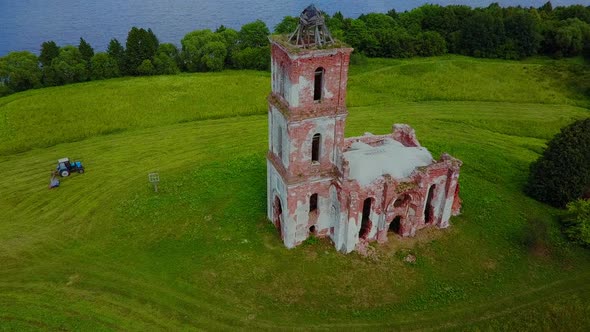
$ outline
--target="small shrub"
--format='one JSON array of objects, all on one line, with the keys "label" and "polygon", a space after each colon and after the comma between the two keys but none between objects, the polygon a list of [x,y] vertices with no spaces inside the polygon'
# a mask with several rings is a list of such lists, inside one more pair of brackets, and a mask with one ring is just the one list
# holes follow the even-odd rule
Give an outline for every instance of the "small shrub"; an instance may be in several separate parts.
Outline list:
[{"label": "small shrub", "polygon": [[578,200],[567,204],[567,212],[561,219],[562,224],[564,227],[564,232],[568,238],[572,241],[585,246],[590,246],[590,200]]},{"label": "small shrub", "polygon": [[152,60],[146,59],[137,67],[137,73],[142,76],[147,76],[152,75],[155,73],[155,69],[151,61]]},{"label": "small shrub", "polygon": [[358,52],[353,52],[350,58],[350,64],[353,65],[365,65],[368,63],[368,59],[366,55],[362,53]]},{"label": "small shrub", "polygon": [[549,142],[547,148],[539,159],[531,164],[529,178],[525,190],[528,195],[540,201],[559,207],[564,207],[567,203],[585,196],[590,190],[590,118],[577,121],[566,127]]}]

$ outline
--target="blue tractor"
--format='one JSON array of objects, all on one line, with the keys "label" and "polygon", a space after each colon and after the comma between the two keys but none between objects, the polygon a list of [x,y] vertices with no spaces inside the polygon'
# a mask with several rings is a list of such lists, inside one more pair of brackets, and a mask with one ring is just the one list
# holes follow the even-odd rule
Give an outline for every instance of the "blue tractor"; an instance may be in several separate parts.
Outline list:
[{"label": "blue tractor", "polygon": [[58,173],[61,177],[65,177],[69,176],[72,172],[84,173],[84,167],[80,161],[70,161],[69,158],[63,158],[58,160],[58,163],[56,169]]}]

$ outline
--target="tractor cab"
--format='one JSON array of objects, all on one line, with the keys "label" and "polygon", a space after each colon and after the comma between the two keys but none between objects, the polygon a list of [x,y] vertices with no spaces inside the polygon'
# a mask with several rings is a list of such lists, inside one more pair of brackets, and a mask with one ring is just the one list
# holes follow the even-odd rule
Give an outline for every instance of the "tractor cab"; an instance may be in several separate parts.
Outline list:
[{"label": "tractor cab", "polygon": [[73,162],[68,159],[70,158],[63,158],[58,160],[58,163],[56,169],[59,174],[61,177],[65,177],[69,176],[72,172],[84,173],[84,167],[83,167],[81,162],[79,161],[75,161]]}]

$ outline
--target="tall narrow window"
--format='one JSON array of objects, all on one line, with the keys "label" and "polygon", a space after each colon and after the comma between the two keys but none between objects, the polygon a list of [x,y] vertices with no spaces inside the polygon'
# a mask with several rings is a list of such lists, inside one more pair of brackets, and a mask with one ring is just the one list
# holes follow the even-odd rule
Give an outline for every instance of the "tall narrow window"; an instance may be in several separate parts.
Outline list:
[{"label": "tall narrow window", "polygon": [[322,96],[323,78],[324,74],[324,70],[321,66],[315,70],[314,85],[314,101],[318,101],[321,100]]},{"label": "tall narrow window", "polygon": [[310,201],[310,205],[309,212],[311,213],[317,211],[318,203],[318,194],[316,193],[312,195],[311,194]]},{"label": "tall narrow window", "polygon": [[320,151],[321,135],[318,133],[313,136],[312,145],[312,162],[319,162]]}]

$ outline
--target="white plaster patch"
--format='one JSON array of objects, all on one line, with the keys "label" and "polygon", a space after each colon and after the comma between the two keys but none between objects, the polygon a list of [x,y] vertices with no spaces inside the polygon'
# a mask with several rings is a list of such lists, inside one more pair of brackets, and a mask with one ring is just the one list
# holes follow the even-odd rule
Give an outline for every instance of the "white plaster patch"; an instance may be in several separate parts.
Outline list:
[{"label": "white plaster patch", "polygon": [[439,228],[447,228],[449,225],[449,221],[451,216],[452,208],[454,197],[451,196],[446,199],[442,217],[439,226]]},{"label": "white plaster patch", "polygon": [[273,106],[272,111],[272,126],[274,127],[272,131],[272,144],[273,152],[278,155],[281,159],[285,167],[289,167],[289,154],[291,149],[289,139],[287,132],[287,122],[283,114],[275,108]]},{"label": "white plaster patch", "polygon": [[[436,179],[432,185],[428,188],[426,199],[424,203],[423,215],[426,216],[426,211],[429,207],[427,206],[428,200],[428,195],[432,195],[431,205],[432,207],[432,215],[434,220],[438,220],[439,217],[444,208],[445,192],[446,177],[443,176]],[[434,192],[430,193],[431,189]]]},{"label": "white plaster patch", "polygon": [[309,218],[309,202],[307,201],[302,201],[298,200],[297,203],[297,207],[295,212],[295,216],[296,222],[299,225],[305,226],[308,224]]},{"label": "white plaster patch", "polygon": [[267,215],[268,219],[272,221],[273,212],[272,209],[272,205],[273,195],[272,178],[274,174],[274,168],[271,163],[267,158]]},{"label": "white plaster patch", "polygon": [[283,96],[290,106],[296,107],[300,105],[298,105],[297,93],[293,93],[293,85],[288,75],[284,74],[281,79],[281,89],[283,92]]},{"label": "white plaster patch", "polygon": [[332,202],[330,197],[326,197],[318,196],[318,217],[317,222],[316,229],[321,230],[329,228],[334,224],[331,211],[332,206]]},{"label": "white plaster patch", "polygon": [[357,142],[353,143],[350,149],[344,153],[344,158],[348,161],[350,170],[349,177],[358,181],[361,185],[366,186],[370,184],[384,175],[388,174],[395,178],[399,179],[408,178],[417,167],[427,166],[433,163],[433,157],[425,147],[406,147],[399,142],[392,139],[385,139],[382,145],[374,147],[361,142]]},{"label": "white plaster patch", "polygon": [[334,95],[333,94],[330,90],[327,89],[327,84],[324,84],[323,93],[323,98],[329,99],[333,98]]},{"label": "white plaster patch", "polygon": [[346,238],[343,245],[344,245],[345,250],[344,251],[345,253],[349,253],[353,251],[355,247],[358,242],[358,227],[356,227],[356,219],[353,217],[349,217],[346,229]]},{"label": "white plaster patch", "polygon": [[288,94],[286,98],[290,106],[294,107],[298,107],[300,103],[300,99],[302,98],[302,94],[306,91],[311,91],[311,89],[313,82],[307,79],[303,76],[300,76],[298,84],[288,84],[287,90]]}]

